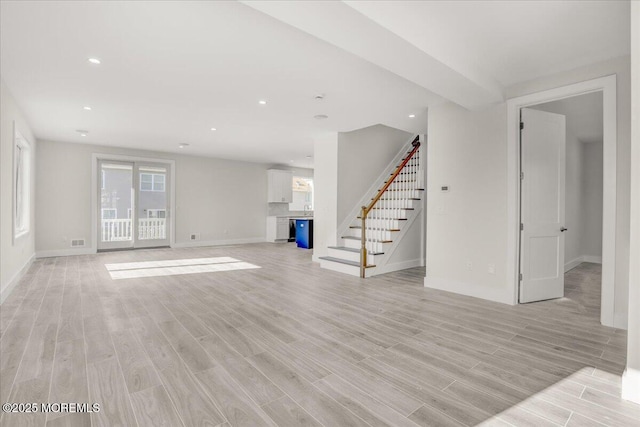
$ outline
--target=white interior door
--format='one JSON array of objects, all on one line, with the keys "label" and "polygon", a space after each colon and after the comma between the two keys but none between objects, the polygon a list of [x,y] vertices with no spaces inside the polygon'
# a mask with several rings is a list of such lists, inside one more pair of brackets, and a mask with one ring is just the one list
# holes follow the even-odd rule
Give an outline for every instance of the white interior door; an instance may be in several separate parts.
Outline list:
[{"label": "white interior door", "polygon": [[564,263],[565,177],[565,147],[566,143],[565,116],[531,109],[521,109],[522,128],[521,133],[521,210],[520,260],[521,277],[519,291],[519,302],[524,303],[562,297],[564,293]]}]

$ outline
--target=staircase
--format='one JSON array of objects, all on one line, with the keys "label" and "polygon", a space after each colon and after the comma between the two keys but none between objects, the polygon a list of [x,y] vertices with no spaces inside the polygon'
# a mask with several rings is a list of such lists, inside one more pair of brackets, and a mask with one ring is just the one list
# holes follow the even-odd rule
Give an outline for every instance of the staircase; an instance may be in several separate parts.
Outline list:
[{"label": "staircase", "polygon": [[409,229],[423,210],[424,172],[420,149],[420,136],[416,136],[407,148],[403,149],[373,187],[370,196],[362,200],[358,209],[354,209],[350,222],[339,230],[342,246],[328,247],[328,256],[320,257],[320,267],[364,278],[408,267],[400,263],[393,265],[389,262],[394,252],[401,244]]}]

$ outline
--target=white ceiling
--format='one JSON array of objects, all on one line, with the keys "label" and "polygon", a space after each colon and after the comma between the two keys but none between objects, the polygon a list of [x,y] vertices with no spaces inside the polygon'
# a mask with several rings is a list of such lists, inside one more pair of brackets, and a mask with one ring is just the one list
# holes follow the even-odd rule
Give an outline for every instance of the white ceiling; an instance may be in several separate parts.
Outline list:
[{"label": "white ceiling", "polygon": [[[379,123],[416,133],[426,130],[426,108],[448,99],[473,109],[500,101],[506,85],[629,53],[628,2],[501,2],[497,1],[451,2],[245,2],[1,2],[0,65],[1,77],[25,112],[36,136],[42,139],[112,145],[252,161],[310,166],[313,142],[331,132],[353,130]],[[89,57],[99,57],[103,63],[97,67],[86,62]],[[76,129],[89,129],[88,137],[77,135]],[[319,121],[312,116],[325,113],[330,119]],[[325,94],[324,102],[313,99],[318,92]],[[180,143],[191,144],[184,151],[177,148]],[[258,105],[259,99],[267,99],[267,106]]]}]

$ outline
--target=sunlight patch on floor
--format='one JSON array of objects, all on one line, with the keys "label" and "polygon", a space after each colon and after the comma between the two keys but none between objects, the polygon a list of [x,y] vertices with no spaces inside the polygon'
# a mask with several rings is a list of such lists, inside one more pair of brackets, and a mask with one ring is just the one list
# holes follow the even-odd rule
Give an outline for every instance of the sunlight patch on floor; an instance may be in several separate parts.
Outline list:
[{"label": "sunlight patch on floor", "polygon": [[230,257],[216,257],[212,258],[179,259],[151,261],[104,264],[108,271],[152,268],[157,267],[171,267],[184,266],[199,265],[223,263],[238,262],[241,260]]},{"label": "sunlight patch on floor", "polygon": [[250,269],[256,269],[261,267],[229,257],[218,257],[214,258],[179,259],[169,260],[141,262],[120,263],[104,264],[113,280],[149,277],[179,275],[203,273],[228,271]]},{"label": "sunlight patch on floor", "polygon": [[[535,425],[553,425],[548,422],[563,425],[562,420],[566,424],[573,414],[571,409],[588,403],[580,398],[590,383],[599,383],[601,389],[606,389],[610,392],[603,395],[615,401],[620,401],[620,386],[608,380],[598,378],[594,376],[594,368],[587,366],[577,371],[539,391],[531,394],[528,398],[519,402],[479,424],[484,427],[490,426]],[[619,377],[614,374],[610,374],[611,377]]]}]

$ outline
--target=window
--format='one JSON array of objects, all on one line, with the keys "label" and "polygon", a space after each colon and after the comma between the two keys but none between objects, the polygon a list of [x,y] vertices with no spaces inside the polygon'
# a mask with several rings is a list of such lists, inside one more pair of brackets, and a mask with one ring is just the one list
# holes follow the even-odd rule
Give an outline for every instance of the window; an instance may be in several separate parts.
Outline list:
[{"label": "window", "polygon": [[165,174],[140,173],[140,191],[146,191],[165,192]]},{"label": "window", "polygon": [[117,219],[117,209],[113,208],[102,208],[101,211],[101,217],[103,220],[108,219]]},{"label": "window", "polygon": [[147,218],[158,218],[162,219],[166,218],[166,210],[164,209],[148,209],[147,212]]},{"label": "window", "polygon": [[101,189],[104,190],[105,190],[105,186],[106,180],[105,169],[101,170]]},{"label": "window", "polygon": [[19,133],[15,131],[14,138],[14,154],[13,197],[14,239],[28,233],[30,229],[30,195],[31,159],[30,146],[27,140]]},{"label": "window", "polygon": [[289,205],[289,209],[292,211],[313,211],[313,178],[299,177],[294,176],[292,180],[293,200]]}]

